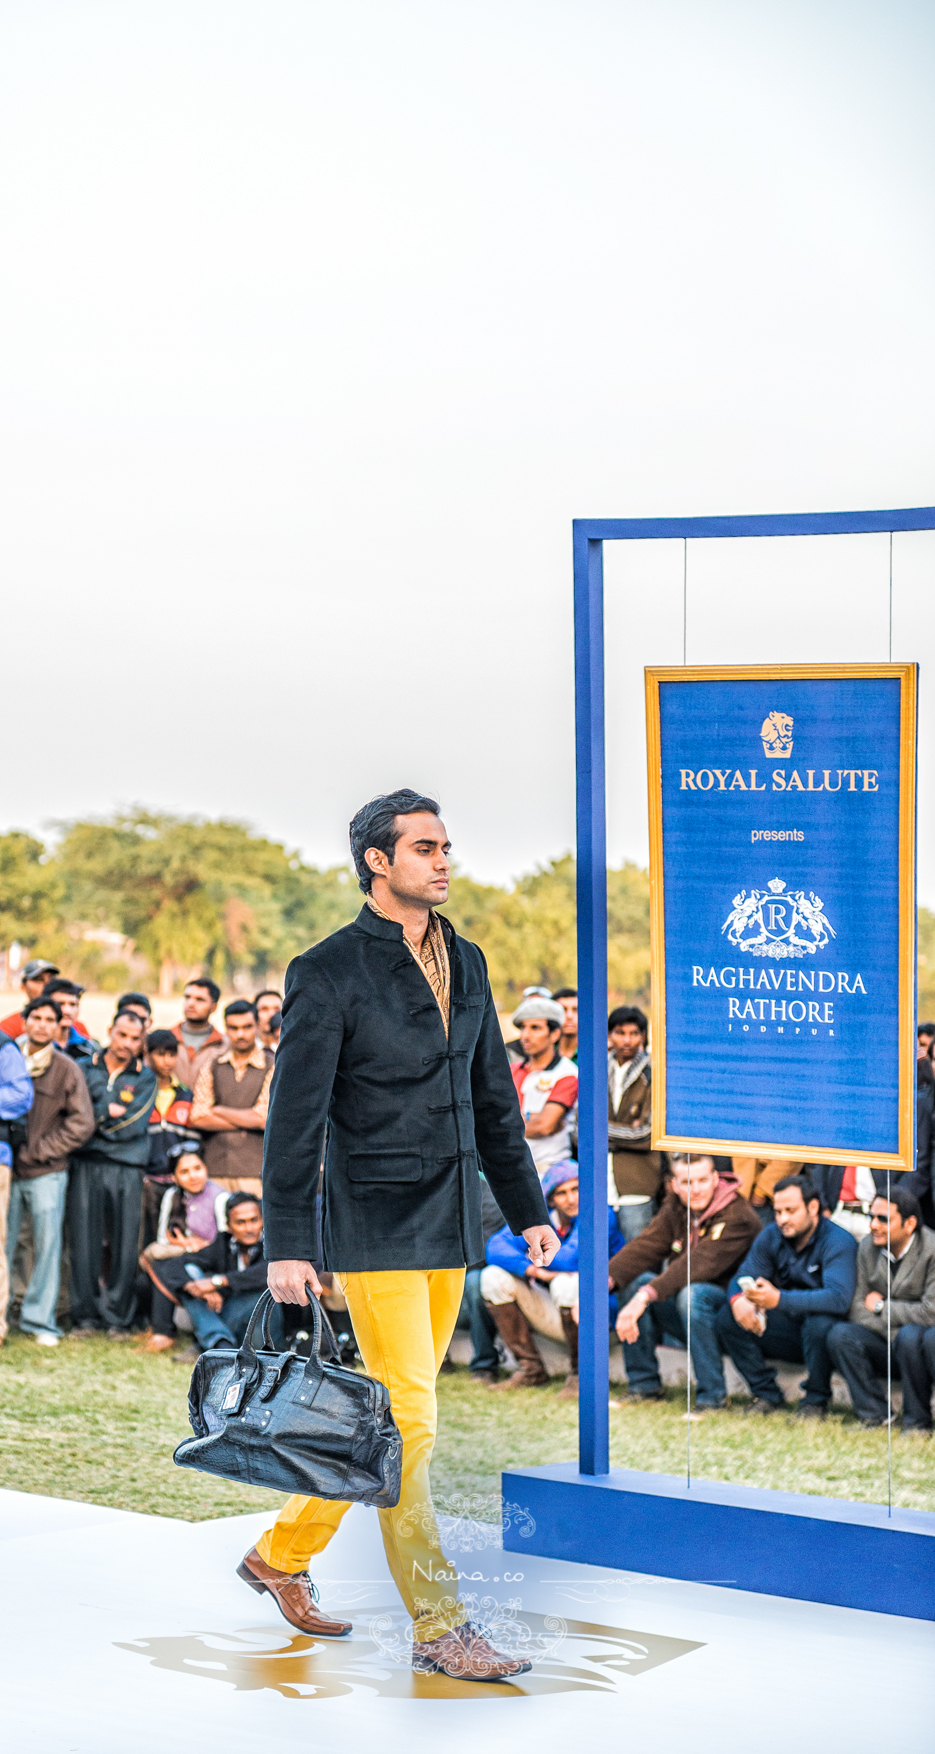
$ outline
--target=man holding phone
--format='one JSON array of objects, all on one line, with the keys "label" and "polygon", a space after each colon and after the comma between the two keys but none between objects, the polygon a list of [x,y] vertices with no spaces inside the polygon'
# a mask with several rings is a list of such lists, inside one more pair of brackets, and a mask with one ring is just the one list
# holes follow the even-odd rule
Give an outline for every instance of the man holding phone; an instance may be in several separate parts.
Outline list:
[{"label": "man holding phone", "polygon": [[[282,1034],[272,1085],[263,1174],[269,1286],[277,1301],[307,1304],[306,1286],[319,1297],[316,1203],[323,1152],[322,1259],[346,1298],[365,1369],[386,1384],[404,1445],[400,1504],[379,1513],[389,1567],[413,1620],[413,1668],[480,1682],[515,1676],[530,1666],[499,1654],[470,1622],[458,1595],[456,1571],[442,1553],[428,1479],[436,1425],[435,1380],[459,1314],[466,1266],[483,1255],[479,1169],[483,1170],[508,1225],[525,1238],[531,1264],[547,1267],[558,1248],[524,1132],[482,954],[434,910],[448,898],[449,840],[435,801],[407,789],[371,801],[351,821],[351,848],[365,904],[357,919],[294,961],[287,972]],[[294,1497],[242,1564],[241,1576],[271,1592],[289,1622],[306,1632],[336,1636],[351,1628],[318,1614],[307,1566],[329,1541],[348,1505]]]}]

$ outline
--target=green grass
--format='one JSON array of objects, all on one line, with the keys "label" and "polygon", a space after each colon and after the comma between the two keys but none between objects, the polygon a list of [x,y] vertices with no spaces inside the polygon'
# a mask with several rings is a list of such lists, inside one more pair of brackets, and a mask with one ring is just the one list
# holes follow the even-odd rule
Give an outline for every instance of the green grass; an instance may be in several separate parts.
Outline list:
[{"label": "green grass", "polygon": [[[280,1506],[284,1495],[248,1488],[175,1468],[171,1451],[189,1430],[186,1405],[188,1370],[163,1356],[139,1356],[134,1347],[97,1339],[64,1343],[50,1352],[13,1333],[0,1350],[0,1486],[195,1521]],[[801,1427],[788,1416],[744,1417],[741,1404],[691,1427],[692,1476],[880,1503],[886,1501],[886,1432],[864,1432],[849,1412]],[[433,1466],[434,1487],[441,1510],[455,1509],[458,1496],[477,1502],[499,1491],[502,1468],[576,1458],[577,1406],[557,1401],[559,1382],[542,1389],[499,1394],[473,1384],[465,1368],[439,1379],[439,1434]],[[678,1475],[685,1470],[684,1395],[673,1391],[664,1402],[610,1411],[612,1464]],[[894,1504],[935,1511],[935,1449],[932,1442],[893,1435]]]}]

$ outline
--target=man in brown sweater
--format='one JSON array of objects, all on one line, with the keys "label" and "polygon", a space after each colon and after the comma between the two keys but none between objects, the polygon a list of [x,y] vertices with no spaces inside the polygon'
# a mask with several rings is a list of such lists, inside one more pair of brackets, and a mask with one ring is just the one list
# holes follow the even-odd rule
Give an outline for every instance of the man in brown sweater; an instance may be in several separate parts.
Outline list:
[{"label": "man in brown sweater", "polygon": [[223,1015],[230,1047],[205,1064],[197,1076],[188,1124],[206,1136],[202,1154],[210,1179],[231,1192],[243,1191],[262,1197],[263,1136],[266,1124],[274,1055],[257,1041],[257,1017],[251,1002],[241,999],[228,1004]]},{"label": "man in brown sweater", "polygon": [[691,1359],[697,1382],[696,1406],[701,1410],[723,1406],[727,1400],[721,1349],[714,1330],[715,1317],[726,1301],[729,1280],[761,1228],[757,1216],[739,1190],[739,1179],[731,1172],[718,1173],[711,1157],[673,1159],[671,1190],[653,1221],[609,1261],[610,1289],[626,1292],[627,1300],[617,1316],[616,1329],[622,1343],[631,1400],[661,1399],[663,1395],[655,1348],[667,1339],[683,1346],[687,1343],[689,1306],[691,1317]]},{"label": "man in brown sweater", "polygon": [[14,1153],[7,1242],[9,1263],[12,1268],[23,1212],[29,1210],[35,1262],[20,1312],[19,1327],[45,1346],[57,1346],[61,1333],[56,1320],[60,1272],[63,1223],[71,1151],[86,1143],[95,1131],[95,1116],[87,1084],[79,1065],[55,1045],[63,1011],[53,997],[33,999],[24,1011],[25,1031],[16,1039],[33,1082],[34,1100],[25,1122],[26,1140]]}]

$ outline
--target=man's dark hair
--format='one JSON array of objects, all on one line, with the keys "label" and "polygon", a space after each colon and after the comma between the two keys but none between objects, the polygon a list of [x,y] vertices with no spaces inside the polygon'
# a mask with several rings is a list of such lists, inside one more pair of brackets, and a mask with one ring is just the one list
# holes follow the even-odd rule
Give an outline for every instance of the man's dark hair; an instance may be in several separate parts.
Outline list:
[{"label": "man's dark hair", "polygon": [[123,1017],[128,1019],[145,1031],[145,1026],[142,1019],[137,1011],[125,1007],[117,1009],[111,1025],[112,1030]]},{"label": "man's dark hair", "polygon": [[158,1029],[148,1034],[146,1038],[146,1048],[147,1052],[171,1050],[177,1052],[179,1045],[178,1038],[168,1029]]},{"label": "man's dark hair", "polygon": [[888,1196],[884,1191],[880,1191],[874,1196],[874,1200],[881,1199],[896,1207],[903,1223],[910,1217],[915,1218],[917,1230],[921,1230],[923,1223],[923,1218],[920,1203],[914,1194],[908,1189],[897,1185],[892,1187]]},{"label": "man's dark hair", "polygon": [[818,1202],[821,1209],[821,1195],[809,1176],[802,1174],[791,1174],[778,1180],[775,1184],[773,1190],[773,1195],[787,1188],[798,1188],[806,1207],[813,1202]]},{"label": "man's dark hair", "polygon": [[935,1038],[935,1022],[919,1022],[917,1029],[917,1039],[924,1034]]},{"label": "man's dark hair", "polygon": [[254,1004],[244,998],[240,998],[233,1001],[226,1006],[223,1013],[225,1021],[231,1015],[237,1015],[250,1014],[256,1020],[256,1012]]},{"label": "man's dark hair", "polygon": [[22,1015],[24,1019],[28,1019],[38,1008],[48,1008],[53,1010],[58,1021],[62,1021],[62,1009],[53,996],[44,992],[32,1000],[23,1008]]},{"label": "man's dark hair", "polygon": [[58,993],[65,993],[80,998],[86,989],[79,984],[63,977],[56,977],[49,980],[43,989],[43,996],[51,997]]},{"label": "man's dark hair", "polygon": [[577,989],[569,987],[561,987],[551,994],[553,1000],[560,1001],[565,998],[578,997]]},{"label": "man's dark hair", "polygon": [[132,991],[121,995],[117,1002],[117,1012],[129,1009],[135,1005],[145,1007],[148,1013],[152,1016],[152,1007],[149,999],[144,993]]},{"label": "man's dark hair", "polygon": [[639,1007],[621,1006],[614,1009],[610,1014],[608,1020],[608,1032],[619,1026],[626,1024],[634,1024],[639,1028],[645,1040],[648,1032],[648,1021],[646,1016]]},{"label": "man's dark hair", "polygon": [[255,1009],[260,999],[267,996],[275,997],[281,1003],[283,999],[283,995],[278,990],[272,989],[264,989],[254,995],[253,1004]]},{"label": "man's dark hair", "polygon": [[208,991],[212,1000],[212,1006],[216,1006],[220,998],[220,989],[214,981],[206,977],[195,977],[185,982],[185,992],[191,987],[198,987]]},{"label": "man's dark hair", "polygon": [[257,1196],[246,1191],[240,1191],[232,1193],[226,1203],[226,1214],[229,1218],[231,1213],[237,1206],[247,1202],[255,1204],[262,1212],[262,1202]]},{"label": "man's dark hair", "polygon": [[366,894],[371,893],[373,875],[366,864],[364,856],[367,849],[373,847],[385,854],[390,865],[393,865],[395,847],[401,832],[396,825],[398,816],[422,813],[438,816],[441,810],[438,801],[407,788],[402,788],[394,792],[374,798],[354,815],[349,827],[350,847],[360,889]]}]

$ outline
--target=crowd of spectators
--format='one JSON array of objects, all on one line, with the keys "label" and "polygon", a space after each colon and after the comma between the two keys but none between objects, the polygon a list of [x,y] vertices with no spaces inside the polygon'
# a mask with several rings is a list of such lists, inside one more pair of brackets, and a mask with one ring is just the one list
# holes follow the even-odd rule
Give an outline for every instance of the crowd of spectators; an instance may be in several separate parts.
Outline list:
[{"label": "crowd of spectators", "polygon": [[[45,1347],[59,1344],[66,1315],[70,1337],[137,1335],[146,1351],[186,1358],[199,1349],[239,1342],[263,1284],[262,1150],[283,997],[272,988],[228,1003],[217,1022],[220,989],[205,976],[186,985],[178,1024],[155,1030],[147,995],[131,991],[119,997],[106,1045],[93,1041],[79,1015],[82,988],[37,959],[23,969],[23,1009],[0,1021],[0,1340],[5,1334],[14,1264],[24,1266],[17,1299],[19,1328]],[[931,1181],[935,1024],[919,1025],[917,1167],[899,1177],[857,1164],[830,1166],[748,1158],[668,1157],[651,1146],[652,1071],[646,1017],[638,1007],[624,1005],[608,1016],[607,1280],[609,1325],[621,1342],[629,1403],[663,1398],[658,1348],[687,1347],[697,1388],[692,1420],[729,1408],[724,1362],[729,1359],[749,1390],[748,1410],[765,1416],[786,1405],[776,1363],[797,1363],[806,1370],[796,1418],[823,1417],[831,1401],[833,1370],[845,1380],[858,1420],[871,1427],[894,1420],[887,1380],[901,1383],[903,1431],[930,1432],[935,1362],[935,1225]],[[565,1346],[568,1366],[561,1398],[578,1395],[577,994],[531,987],[512,1018],[518,1036],[507,1045],[526,1134],[561,1247],[548,1269],[532,1267],[483,1183],[484,1258],[467,1269],[462,1320],[472,1336],[472,1380],[494,1390],[529,1390],[549,1380],[538,1338]],[[177,1350],[179,1325],[192,1331],[193,1347]],[[326,1300],[339,1311],[343,1300],[326,1276]]]}]

